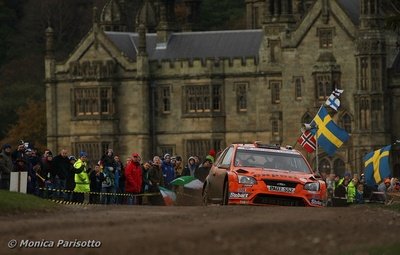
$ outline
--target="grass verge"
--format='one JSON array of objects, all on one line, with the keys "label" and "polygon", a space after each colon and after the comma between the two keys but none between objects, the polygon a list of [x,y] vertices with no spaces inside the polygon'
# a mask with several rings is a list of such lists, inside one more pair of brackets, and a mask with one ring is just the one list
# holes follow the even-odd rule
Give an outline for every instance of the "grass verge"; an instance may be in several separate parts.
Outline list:
[{"label": "grass verge", "polygon": [[39,211],[44,212],[51,211],[56,209],[60,206],[53,202],[32,195],[19,193],[0,190],[0,214],[11,214],[18,213],[35,212]]}]

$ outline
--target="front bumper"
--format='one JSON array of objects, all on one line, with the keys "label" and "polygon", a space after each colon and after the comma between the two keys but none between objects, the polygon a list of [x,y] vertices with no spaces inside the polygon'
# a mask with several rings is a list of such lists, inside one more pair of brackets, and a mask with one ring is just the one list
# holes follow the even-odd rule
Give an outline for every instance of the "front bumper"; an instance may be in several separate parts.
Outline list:
[{"label": "front bumper", "polygon": [[259,182],[255,185],[245,185],[237,183],[230,183],[229,188],[229,204],[266,205],[296,206],[322,207],[326,206],[326,190],[323,185],[319,191],[311,191],[305,190],[303,184],[299,183],[280,181],[278,182],[287,185],[288,189],[282,189],[282,191],[278,191],[269,189],[265,182]]}]

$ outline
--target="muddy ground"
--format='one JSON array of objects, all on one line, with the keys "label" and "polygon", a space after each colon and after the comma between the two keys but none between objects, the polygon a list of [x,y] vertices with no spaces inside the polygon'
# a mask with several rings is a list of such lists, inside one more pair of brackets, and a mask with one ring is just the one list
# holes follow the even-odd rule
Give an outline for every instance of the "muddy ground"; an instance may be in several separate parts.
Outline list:
[{"label": "muddy ground", "polygon": [[[227,254],[231,255],[240,254],[367,254],[372,248],[387,245],[400,245],[400,213],[388,210],[378,206],[365,205],[342,208],[312,208],[267,206],[263,207],[236,206],[128,206],[82,205],[78,206],[64,205],[58,212],[11,215],[0,215],[0,254],[164,254]],[[101,246],[97,248],[57,248],[58,240],[75,241],[95,240],[101,242]],[[30,246],[27,241],[47,243],[54,242],[53,248],[21,248],[21,242],[25,242],[22,246]],[[10,240],[17,240],[15,249],[7,248]]]}]

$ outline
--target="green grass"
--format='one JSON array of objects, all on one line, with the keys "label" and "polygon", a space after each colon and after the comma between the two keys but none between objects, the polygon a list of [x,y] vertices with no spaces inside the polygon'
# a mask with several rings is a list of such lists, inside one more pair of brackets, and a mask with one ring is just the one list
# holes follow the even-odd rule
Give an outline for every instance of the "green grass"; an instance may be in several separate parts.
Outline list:
[{"label": "green grass", "polygon": [[39,212],[37,211],[44,212],[51,211],[56,209],[60,206],[53,202],[32,195],[19,193],[0,190],[0,214],[4,214],[34,212]]},{"label": "green grass", "polygon": [[387,209],[393,210],[399,212],[400,212],[400,203],[396,202],[398,203],[395,203],[391,205],[385,206]]},{"label": "green grass", "polygon": [[377,246],[366,248],[357,249],[357,251],[352,251],[340,253],[338,254],[342,255],[354,255],[359,254],[378,255],[396,255],[400,254],[400,242],[398,243],[390,244]]}]

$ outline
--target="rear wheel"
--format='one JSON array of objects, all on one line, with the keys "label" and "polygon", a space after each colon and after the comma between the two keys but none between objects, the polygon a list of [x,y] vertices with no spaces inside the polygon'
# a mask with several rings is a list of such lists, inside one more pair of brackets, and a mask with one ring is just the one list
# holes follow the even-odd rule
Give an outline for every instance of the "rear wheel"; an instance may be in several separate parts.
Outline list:
[{"label": "rear wheel", "polygon": [[222,203],[220,204],[224,205],[228,205],[229,203],[229,185],[227,179],[224,183],[223,194],[222,199]]}]

